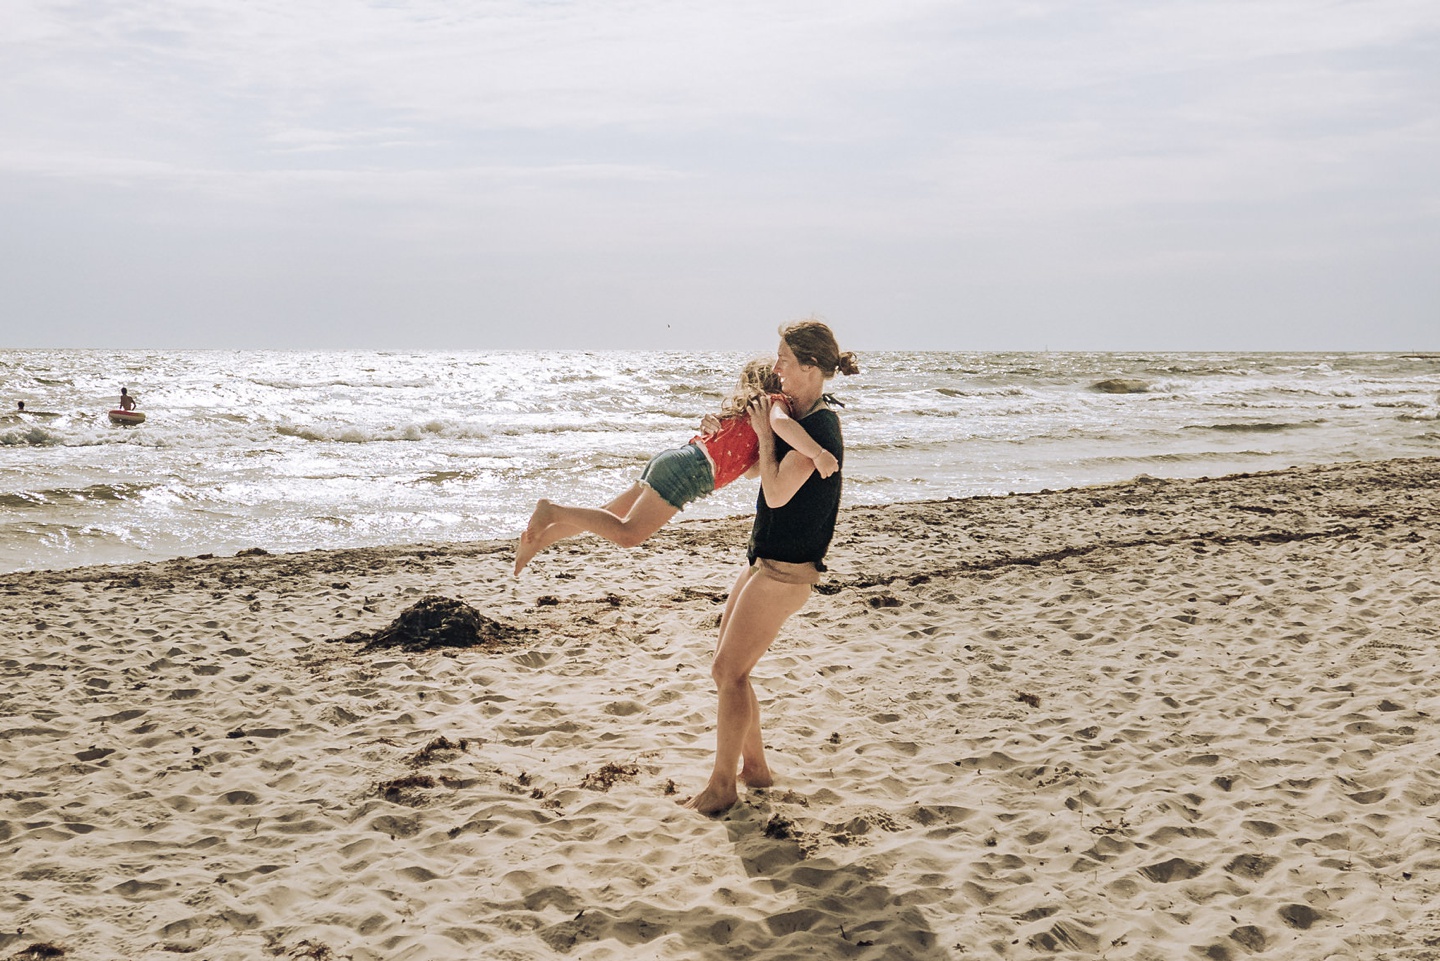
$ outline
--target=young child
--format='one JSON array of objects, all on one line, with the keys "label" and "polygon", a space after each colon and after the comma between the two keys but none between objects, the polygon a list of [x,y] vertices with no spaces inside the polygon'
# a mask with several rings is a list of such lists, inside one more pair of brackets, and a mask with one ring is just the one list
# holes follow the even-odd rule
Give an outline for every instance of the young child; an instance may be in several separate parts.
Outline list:
[{"label": "young child", "polygon": [[792,416],[771,362],[757,359],[744,365],[738,387],[722,407],[718,429],[697,436],[683,447],[663,452],[650,459],[636,484],[601,509],[558,505],[546,499],[539,500],[517,546],[514,571],[517,576],[535,555],[557,541],[589,530],[624,548],[638,546],[688,504],[753,471],[758,459],[758,439],[749,419],[748,407],[762,394],[771,396],[770,422],[774,432],[804,456],[810,457],[821,477],[828,477],[839,468],[835,457],[816,443]]}]

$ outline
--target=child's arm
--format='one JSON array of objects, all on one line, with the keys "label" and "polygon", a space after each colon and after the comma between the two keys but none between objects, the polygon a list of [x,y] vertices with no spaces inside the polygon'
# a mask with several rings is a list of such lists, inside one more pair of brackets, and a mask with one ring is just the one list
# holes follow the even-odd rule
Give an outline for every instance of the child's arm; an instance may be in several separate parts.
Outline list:
[{"label": "child's arm", "polygon": [[827,478],[840,467],[834,455],[813,440],[803,426],[789,415],[785,404],[773,403],[770,408],[769,421],[774,432],[789,444],[792,449],[809,458],[814,462],[816,472],[823,478]]},{"label": "child's arm", "polygon": [[761,492],[766,504],[772,508],[782,507],[789,502],[817,469],[810,457],[793,448],[786,452],[782,460],[776,460],[775,437],[768,412],[771,405],[769,398],[762,396],[750,409],[750,422],[758,438],[758,463]]}]

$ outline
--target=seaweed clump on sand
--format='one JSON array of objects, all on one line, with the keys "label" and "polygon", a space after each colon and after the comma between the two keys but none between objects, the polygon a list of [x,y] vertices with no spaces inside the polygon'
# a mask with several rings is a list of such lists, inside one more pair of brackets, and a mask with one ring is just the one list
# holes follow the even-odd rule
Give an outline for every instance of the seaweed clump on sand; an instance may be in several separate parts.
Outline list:
[{"label": "seaweed clump on sand", "polygon": [[617,783],[632,779],[640,772],[636,765],[625,765],[608,762],[599,771],[586,774],[582,779],[580,786],[585,789],[606,792]]},{"label": "seaweed clump on sand", "polygon": [[39,959],[60,958],[65,956],[67,952],[64,948],[47,942],[33,943],[12,957],[19,959]]},{"label": "seaweed clump on sand", "polygon": [[358,631],[336,640],[364,644],[363,650],[399,648],[411,652],[445,648],[474,648],[501,649],[513,645],[517,637],[533,633],[533,629],[508,625],[482,614],[463,601],[436,595],[427,595],[401,613],[390,625],[373,632]]}]

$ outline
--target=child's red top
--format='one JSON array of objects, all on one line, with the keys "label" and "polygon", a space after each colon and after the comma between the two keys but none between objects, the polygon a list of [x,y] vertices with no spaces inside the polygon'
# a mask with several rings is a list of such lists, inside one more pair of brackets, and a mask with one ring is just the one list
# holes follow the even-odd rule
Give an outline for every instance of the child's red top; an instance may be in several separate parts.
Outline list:
[{"label": "child's red top", "polygon": [[[709,456],[714,468],[714,489],[718,490],[743,475],[758,461],[758,438],[746,414],[722,420],[720,427],[712,434],[698,435],[692,439],[692,443],[699,443]],[[787,411],[789,407],[787,398],[781,394],[771,394],[771,403],[784,404]]]}]

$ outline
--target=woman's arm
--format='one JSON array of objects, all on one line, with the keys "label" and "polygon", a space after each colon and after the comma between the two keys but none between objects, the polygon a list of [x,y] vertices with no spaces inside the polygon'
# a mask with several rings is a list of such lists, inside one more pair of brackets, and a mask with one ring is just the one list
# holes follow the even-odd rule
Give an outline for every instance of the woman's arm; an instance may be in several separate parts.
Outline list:
[{"label": "woman's arm", "polygon": [[774,436],[769,419],[769,397],[761,397],[750,407],[750,420],[759,440],[759,457],[757,462],[762,492],[767,505],[772,509],[784,506],[803,485],[815,468],[814,462],[808,457],[796,450],[788,451],[783,460],[776,460],[774,446]]},{"label": "woman's arm", "polygon": [[788,443],[792,448],[812,461],[818,474],[824,479],[839,469],[838,461],[832,453],[825,449],[813,439],[801,424],[790,416],[785,404],[771,403],[769,411],[769,422],[775,434]]}]

